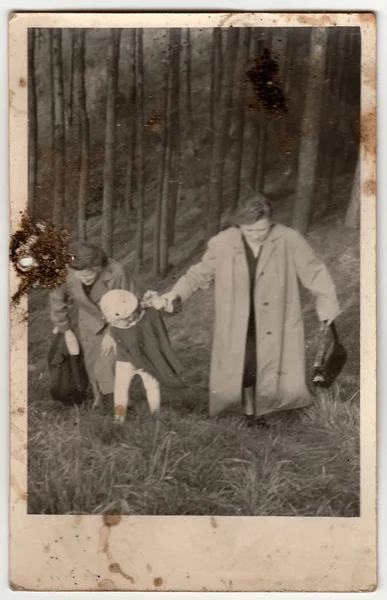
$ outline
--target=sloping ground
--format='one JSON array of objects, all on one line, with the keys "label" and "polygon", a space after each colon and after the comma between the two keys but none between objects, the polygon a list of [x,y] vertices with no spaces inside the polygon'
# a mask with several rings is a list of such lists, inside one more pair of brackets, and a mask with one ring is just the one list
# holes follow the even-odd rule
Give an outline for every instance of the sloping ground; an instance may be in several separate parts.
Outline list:
[{"label": "sloping ground", "polygon": [[[186,304],[182,313],[166,319],[173,344],[184,362],[188,387],[183,391],[164,391],[161,421],[156,421],[149,416],[143,393],[138,385],[134,387],[135,406],[123,427],[117,430],[111,423],[112,407],[106,406],[101,411],[91,412],[89,404],[77,409],[66,409],[56,405],[49,397],[46,358],[51,336],[51,326],[47,313],[47,293],[40,291],[31,294],[29,329],[29,513],[100,513],[106,510],[116,510],[125,514],[218,514],[354,516],[359,515],[359,268],[358,233],[344,229],[339,211],[313,225],[309,235],[310,242],[329,267],[336,284],[343,310],[338,322],[339,331],[349,354],[348,363],[335,389],[328,394],[317,398],[313,406],[304,411],[272,416],[270,430],[249,430],[242,426],[238,411],[211,420],[206,416],[207,390],[213,319],[212,289],[197,293]],[[172,268],[165,281],[155,281],[148,275],[142,279],[152,289],[169,289],[175,279],[203,254],[203,242],[191,233],[198,230],[200,207],[193,204],[180,211],[177,242],[171,253]],[[304,300],[305,327],[309,374],[318,324],[312,299],[306,294]],[[117,256],[131,262],[130,244],[125,244],[124,230],[117,248]],[[291,201],[281,202],[280,221],[289,223]],[[151,244],[151,228],[148,222],[147,243]],[[147,245],[148,258],[152,252]]]}]

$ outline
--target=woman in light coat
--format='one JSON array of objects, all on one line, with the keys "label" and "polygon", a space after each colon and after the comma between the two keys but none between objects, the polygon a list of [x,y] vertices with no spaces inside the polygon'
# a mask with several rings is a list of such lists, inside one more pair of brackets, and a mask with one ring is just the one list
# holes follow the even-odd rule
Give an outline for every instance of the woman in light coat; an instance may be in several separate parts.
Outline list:
[{"label": "woman in light coat", "polygon": [[76,354],[78,347],[78,338],[72,329],[70,318],[70,306],[73,301],[77,310],[77,323],[79,340],[83,351],[86,368],[93,391],[94,397],[94,406],[98,405],[103,395],[113,394],[114,388],[115,344],[108,331],[108,325],[99,306],[99,301],[106,292],[113,289],[122,289],[135,293],[139,298],[139,291],[134,280],[126,275],[122,266],[117,262],[107,257],[101,249],[89,243],[80,243],[73,246],[74,258],[69,268],[66,282],[51,292],[49,298],[51,319],[56,330],[65,334],[66,342],[69,348],[74,348]]},{"label": "woman in light coat", "polygon": [[233,226],[211,238],[201,262],[193,266],[177,282],[170,292],[163,296],[167,309],[172,311],[172,303],[178,297],[184,303],[196,290],[207,288],[215,279],[215,320],[210,377],[209,415],[215,415],[231,405],[243,401],[245,413],[249,424],[262,423],[262,416],[275,411],[304,407],[311,401],[305,378],[305,351],[303,323],[299,292],[299,279],[315,298],[317,314],[320,321],[333,321],[339,313],[339,306],[333,282],[326,267],[316,256],[309,244],[297,231],[273,222],[271,208],[265,197],[253,196],[242,202],[233,217]]}]

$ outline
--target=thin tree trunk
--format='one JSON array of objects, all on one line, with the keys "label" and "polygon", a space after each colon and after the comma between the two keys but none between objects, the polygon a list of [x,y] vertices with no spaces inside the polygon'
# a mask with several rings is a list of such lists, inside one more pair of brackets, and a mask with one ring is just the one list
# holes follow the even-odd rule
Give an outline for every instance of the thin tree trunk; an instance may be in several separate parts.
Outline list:
[{"label": "thin tree trunk", "polygon": [[130,110],[130,114],[128,116],[128,151],[126,173],[124,199],[124,205],[128,216],[132,213],[134,207],[133,198],[135,177],[134,176],[134,160],[136,144],[135,131],[135,123],[137,119],[136,110],[136,90],[137,86],[136,79],[135,53],[136,33],[136,29],[129,30],[130,41],[129,45],[130,61],[129,94],[128,92]]},{"label": "thin tree trunk", "polygon": [[250,28],[242,28],[240,34],[238,64],[236,85],[237,89],[237,102],[235,119],[236,135],[236,162],[233,173],[232,194],[231,206],[233,211],[237,207],[239,200],[241,185],[244,143],[245,123],[245,105],[244,98],[246,65],[248,56],[251,32]]},{"label": "thin tree trunk", "polygon": [[164,130],[163,151],[163,159],[162,176],[160,189],[159,208],[159,241],[159,273],[164,274],[167,270],[169,262],[168,225],[168,220],[170,204],[169,200],[170,180],[171,158],[171,136],[172,132],[171,121],[171,116],[173,104],[173,80],[172,57],[172,45],[170,36],[169,47],[169,56],[166,74],[165,116],[164,120],[165,126]]},{"label": "thin tree trunk", "polygon": [[102,216],[102,248],[110,257],[113,252],[113,206],[114,184],[115,156],[116,103],[118,74],[120,32],[120,31],[121,30],[111,29],[107,61],[107,94],[106,117],[105,143],[104,156],[104,170],[103,172],[104,178]]},{"label": "thin tree trunk", "polygon": [[[257,152],[256,159],[253,164],[252,176],[252,180],[251,182],[253,190],[258,193],[263,192],[264,188],[266,171],[266,151],[267,141],[268,121],[266,115],[261,112],[257,126]],[[272,44],[272,31],[268,30],[265,39],[257,41],[257,47],[256,52],[258,58],[259,52],[266,48],[270,51]]]},{"label": "thin tree trunk", "polygon": [[214,135],[216,117],[219,107],[221,87],[222,72],[221,71],[221,55],[222,51],[221,38],[222,33],[221,28],[214,28],[213,33],[212,53],[211,62],[211,79],[210,102],[210,129]]},{"label": "thin tree trunk", "polygon": [[172,72],[171,79],[171,93],[172,97],[171,118],[170,124],[171,128],[170,142],[171,146],[171,154],[169,196],[168,225],[168,246],[173,245],[175,236],[175,227],[177,208],[180,186],[180,180],[179,176],[180,166],[180,118],[179,95],[180,83],[179,79],[180,67],[180,59],[181,29],[177,28],[170,29],[171,43],[171,68]]},{"label": "thin tree trunk", "polygon": [[[237,28],[227,32],[227,42],[225,62],[227,66],[223,79],[222,98],[215,117],[215,124],[212,147],[211,170],[210,177],[208,198],[210,203],[207,227],[207,236],[211,237],[219,232],[223,205],[223,178],[227,145],[227,139],[229,127],[229,120],[232,97],[232,84],[235,70],[237,43],[239,32]],[[216,37],[213,42],[216,43]]]},{"label": "thin tree trunk", "polygon": [[192,103],[192,63],[191,40],[191,34],[190,29],[188,26],[186,30],[186,99],[187,119],[186,123],[187,137],[191,156],[196,155],[195,133]]},{"label": "thin tree trunk", "polygon": [[87,189],[89,170],[89,120],[87,110],[86,89],[85,80],[86,76],[85,47],[86,29],[79,29],[75,35],[75,49],[76,73],[78,97],[79,124],[80,142],[80,174],[78,190],[78,209],[77,220],[78,238],[81,242],[86,240],[86,226],[87,222],[86,213]]},{"label": "thin tree trunk", "polygon": [[67,101],[67,117],[68,129],[71,130],[73,123],[73,105],[74,83],[74,64],[75,44],[75,40],[76,30],[72,29],[70,31],[70,64],[69,85],[69,89]]},{"label": "thin tree trunk", "polygon": [[53,225],[58,228],[62,227],[65,193],[65,130],[64,107],[63,73],[62,54],[62,33],[60,29],[54,29],[52,33],[53,53],[53,77],[54,109],[54,188],[53,211]]},{"label": "thin tree trunk", "polygon": [[49,68],[50,92],[50,131],[51,145],[50,164],[52,187],[54,187],[55,175],[55,105],[54,80],[54,61],[53,57],[54,51],[54,45],[53,41],[54,35],[54,30],[49,28],[48,33],[48,60]]},{"label": "thin tree trunk", "polygon": [[139,27],[136,31],[135,49],[136,73],[136,141],[137,153],[134,160],[135,171],[136,187],[136,246],[135,269],[138,274],[143,267],[144,239],[144,216],[145,194],[145,179],[144,181],[145,169],[144,138],[144,70],[143,47],[143,29]]},{"label": "thin tree trunk", "polygon": [[313,28],[310,40],[310,47],[309,68],[307,84],[307,95],[302,124],[302,137],[300,143],[300,153],[293,216],[293,227],[297,229],[303,234],[307,233],[310,221],[316,182],[316,171],[318,154],[319,134],[319,125],[325,66],[327,31],[321,28]]},{"label": "thin tree trunk", "polygon": [[35,69],[36,30],[32,28],[28,32],[28,211],[31,218],[35,217],[36,203],[37,167],[38,146],[37,115],[37,99],[36,92]]},{"label": "thin tree trunk", "polygon": [[351,195],[345,219],[345,226],[349,228],[355,229],[359,227],[360,223],[360,152],[358,156],[352,187]]}]

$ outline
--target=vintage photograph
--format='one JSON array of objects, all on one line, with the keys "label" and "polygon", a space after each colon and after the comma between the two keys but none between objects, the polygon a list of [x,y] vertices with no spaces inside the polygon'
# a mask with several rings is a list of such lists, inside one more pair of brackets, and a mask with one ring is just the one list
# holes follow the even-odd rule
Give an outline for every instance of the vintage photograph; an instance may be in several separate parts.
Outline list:
[{"label": "vintage photograph", "polygon": [[[360,191],[361,29],[357,26],[313,27],[260,27],[82,28],[28,27],[28,233],[25,244],[41,244],[39,268],[53,269],[53,251],[48,242],[53,231],[61,231],[61,242],[69,249],[66,264],[54,264],[60,280],[50,289],[38,286],[28,293],[28,515],[169,515],[327,517],[361,517],[360,486]],[[24,269],[35,269],[24,257]]]}]

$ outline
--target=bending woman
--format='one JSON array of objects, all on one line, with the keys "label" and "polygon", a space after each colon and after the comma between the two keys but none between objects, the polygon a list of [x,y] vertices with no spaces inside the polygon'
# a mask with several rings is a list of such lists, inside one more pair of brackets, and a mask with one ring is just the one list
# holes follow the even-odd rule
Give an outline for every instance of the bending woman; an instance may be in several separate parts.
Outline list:
[{"label": "bending woman", "polygon": [[71,300],[77,310],[77,320],[79,340],[83,351],[85,364],[94,395],[94,407],[100,402],[102,395],[113,394],[114,388],[115,344],[108,331],[108,326],[99,306],[99,301],[106,292],[113,289],[123,289],[139,295],[137,286],[132,278],[125,275],[123,267],[116,261],[107,257],[101,249],[89,243],[80,243],[73,246],[74,259],[68,269],[68,275],[65,283],[51,292],[49,297],[51,318],[54,325],[57,330],[64,333],[67,345],[77,347],[78,339],[71,326],[69,311]]}]

